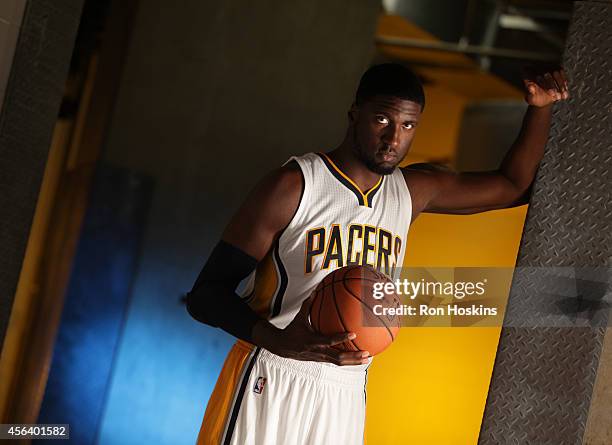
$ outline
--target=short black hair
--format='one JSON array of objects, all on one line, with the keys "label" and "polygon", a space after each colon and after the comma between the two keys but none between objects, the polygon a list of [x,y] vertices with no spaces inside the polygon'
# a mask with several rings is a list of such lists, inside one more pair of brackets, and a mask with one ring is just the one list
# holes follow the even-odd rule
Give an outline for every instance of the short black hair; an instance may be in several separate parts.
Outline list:
[{"label": "short black hair", "polygon": [[425,97],[422,85],[417,76],[408,68],[402,65],[395,63],[385,63],[370,67],[362,76],[356,93],[355,104],[359,105],[376,95],[387,95],[414,102],[419,104],[423,111],[425,104]]}]

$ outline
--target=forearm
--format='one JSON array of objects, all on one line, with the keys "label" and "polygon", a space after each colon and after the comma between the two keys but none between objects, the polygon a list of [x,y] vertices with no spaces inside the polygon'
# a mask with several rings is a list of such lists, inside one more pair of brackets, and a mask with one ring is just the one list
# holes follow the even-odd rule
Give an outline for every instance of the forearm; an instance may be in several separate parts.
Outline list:
[{"label": "forearm", "polygon": [[232,335],[236,337],[249,342],[253,342],[252,334],[254,326],[261,319],[239,296],[224,285],[219,283],[203,283],[203,285],[191,291],[187,296],[187,309],[190,315],[195,319],[203,323],[211,326],[220,328]]},{"label": "forearm", "polygon": [[221,241],[214,249],[198,277],[192,289],[187,295],[187,310],[194,319],[214,327],[218,327],[238,338],[251,342],[253,341],[252,335],[254,326],[262,320],[235,291],[240,281],[253,271],[258,261],[225,241]]},{"label": "forearm", "polygon": [[519,134],[516,140],[502,162],[499,170],[514,186],[518,195],[517,197],[523,195],[533,181],[538,166],[543,156],[545,146],[548,138],[550,127],[552,111],[552,104],[542,107],[529,106],[523,120],[523,123]]}]

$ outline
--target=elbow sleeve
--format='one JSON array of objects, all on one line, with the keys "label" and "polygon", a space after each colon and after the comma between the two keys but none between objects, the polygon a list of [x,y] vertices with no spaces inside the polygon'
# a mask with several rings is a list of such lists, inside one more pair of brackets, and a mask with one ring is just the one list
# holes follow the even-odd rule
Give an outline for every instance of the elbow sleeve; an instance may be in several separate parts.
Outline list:
[{"label": "elbow sleeve", "polygon": [[235,291],[237,285],[254,270],[257,264],[257,260],[229,243],[221,240],[215,247],[199,275],[192,289],[187,295],[187,310],[194,319],[214,327],[218,327],[235,336],[250,342],[253,327],[260,318]]}]

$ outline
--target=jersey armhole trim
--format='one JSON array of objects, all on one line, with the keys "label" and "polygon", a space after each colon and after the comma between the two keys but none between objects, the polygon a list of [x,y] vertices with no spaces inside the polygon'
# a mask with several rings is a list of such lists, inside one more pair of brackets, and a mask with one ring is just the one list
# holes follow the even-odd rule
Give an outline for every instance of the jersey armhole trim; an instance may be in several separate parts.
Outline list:
[{"label": "jersey armhole trim", "polygon": [[295,162],[298,166],[300,171],[302,182],[302,188],[300,198],[298,204],[294,213],[292,217],[285,227],[282,229],[278,239],[282,237],[286,230],[290,226],[301,217],[304,211],[304,206],[310,191],[307,185],[306,175],[304,171],[304,167],[302,165],[299,161],[297,157],[291,157],[284,165],[290,164],[291,162]]}]

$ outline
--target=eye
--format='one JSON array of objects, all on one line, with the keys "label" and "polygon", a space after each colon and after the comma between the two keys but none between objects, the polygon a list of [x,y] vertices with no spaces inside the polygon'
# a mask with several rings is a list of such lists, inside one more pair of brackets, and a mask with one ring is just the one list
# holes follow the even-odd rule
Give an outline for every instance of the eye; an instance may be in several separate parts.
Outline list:
[{"label": "eye", "polygon": [[406,123],[403,125],[405,129],[413,129],[415,125],[412,123]]},{"label": "eye", "polygon": [[389,122],[387,118],[385,116],[381,115],[377,115],[376,117],[376,121],[381,124],[388,124]]}]

